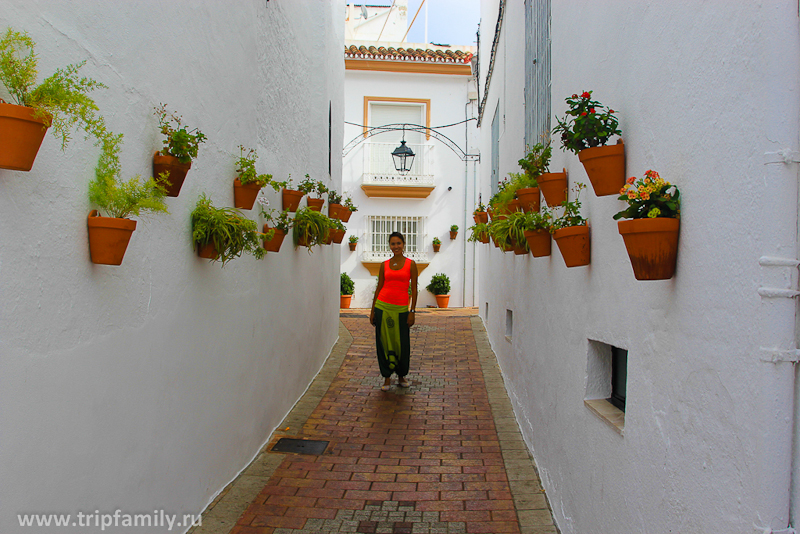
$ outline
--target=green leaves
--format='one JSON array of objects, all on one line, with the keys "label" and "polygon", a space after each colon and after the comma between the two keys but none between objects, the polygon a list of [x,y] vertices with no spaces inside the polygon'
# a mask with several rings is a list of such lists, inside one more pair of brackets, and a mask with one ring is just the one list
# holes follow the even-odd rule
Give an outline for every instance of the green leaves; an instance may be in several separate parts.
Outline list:
[{"label": "green leaves", "polygon": [[560,131],[563,149],[577,153],[586,148],[605,145],[612,135],[621,135],[614,109],[607,109],[599,102],[591,100],[591,90],[579,96],[575,94],[565,99],[569,107],[563,120],[556,117],[558,124],[553,130],[553,134]]},{"label": "green leaves", "polygon": [[432,278],[430,283],[426,287],[427,290],[435,295],[448,295],[450,292],[450,279],[446,274],[442,273],[436,273]]},{"label": "green leaves", "polygon": [[203,194],[198,201],[191,215],[193,241],[199,246],[213,243],[223,267],[229,261],[242,255],[246,251],[259,259],[265,257],[266,251],[261,245],[256,222],[244,217],[239,210],[232,208],[215,208],[207,197]]},{"label": "green leaves", "polygon": [[331,219],[320,212],[306,208],[303,208],[296,212],[293,226],[296,246],[302,241],[311,253],[313,246],[323,244],[327,239],[329,229],[333,228],[333,223]]},{"label": "green leaves", "polygon": [[573,187],[572,190],[575,195],[574,201],[565,200],[561,205],[564,209],[563,214],[559,217],[554,219],[551,226],[551,231],[563,228],[575,226],[582,226],[586,225],[588,221],[580,213],[580,209],[582,205],[579,199],[580,192],[587,187],[584,183],[576,182]]},{"label": "green leaves", "polygon": [[19,105],[28,106],[27,98],[31,88],[36,81],[38,72],[37,65],[37,58],[34,52],[34,42],[26,32],[17,32],[9,27],[0,41],[0,82],[6,87],[14,101]]},{"label": "green leaves", "polygon": [[525,174],[528,178],[528,183],[523,187],[535,187],[539,184],[536,179],[546,172],[552,155],[552,148],[549,141],[546,143],[538,143],[531,147],[525,157],[518,161],[519,166],[525,171]]},{"label": "green leaves", "polygon": [[181,163],[190,163],[198,154],[199,144],[204,142],[207,138],[198,128],[188,130],[182,123],[182,116],[168,112],[166,104],[161,104],[154,108],[154,113],[158,118],[160,131],[166,137],[163,141],[164,147],[161,152],[164,155],[170,155],[178,158]]},{"label": "green leaves", "polygon": [[340,295],[352,295],[354,292],[354,282],[350,276],[347,273],[343,272],[340,275]]}]

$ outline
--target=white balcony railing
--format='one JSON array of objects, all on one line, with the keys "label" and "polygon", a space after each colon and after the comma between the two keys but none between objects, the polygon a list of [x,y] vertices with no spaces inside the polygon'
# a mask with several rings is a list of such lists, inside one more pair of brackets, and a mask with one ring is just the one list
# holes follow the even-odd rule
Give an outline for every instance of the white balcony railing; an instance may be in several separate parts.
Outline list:
[{"label": "white balcony railing", "polygon": [[388,244],[389,235],[395,231],[403,232],[406,242],[405,255],[416,262],[429,263],[428,254],[424,251],[425,245],[425,217],[393,216],[367,216],[366,220],[368,229],[364,252],[361,261],[368,262],[377,262],[384,261],[393,256]]},{"label": "white balcony railing", "polygon": [[406,174],[400,174],[395,168],[391,153],[400,143],[365,142],[363,184],[370,185],[395,185],[418,186],[434,186],[434,177],[432,173],[432,145],[418,144],[407,144],[415,153],[414,161],[410,172]]}]

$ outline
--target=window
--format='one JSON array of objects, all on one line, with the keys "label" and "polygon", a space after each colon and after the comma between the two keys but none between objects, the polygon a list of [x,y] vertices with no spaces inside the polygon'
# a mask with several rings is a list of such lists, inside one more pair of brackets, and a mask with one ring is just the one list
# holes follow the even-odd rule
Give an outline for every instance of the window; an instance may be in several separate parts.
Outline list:
[{"label": "window", "polygon": [[513,335],[513,311],[506,309],[506,331],[505,336],[507,341],[511,342]]},{"label": "window", "polygon": [[611,395],[607,400],[621,411],[625,411],[627,373],[627,350],[621,349],[617,347],[611,347]]},{"label": "window", "polygon": [[389,237],[392,232],[397,231],[403,234],[406,242],[405,247],[406,256],[416,261],[427,259],[427,255],[424,251],[424,217],[388,216],[367,216],[368,234],[368,241],[366,245],[365,260],[380,260],[388,258],[392,255],[388,242]]},{"label": "window", "polygon": [[329,116],[328,139],[329,143],[328,166],[328,172],[330,177],[332,174],[332,102],[329,101]]},{"label": "window", "polygon": [[495,110],[491,125],[491,195],[493,196],[498,192],[499,172],[499,122],[498,118],[499,106],[499,101]]},{"label": "window", "polygon": [[621,435],[624,429],[626,400],[627,366],[628,350],[597,341],[589,340],[586,379],[586,393],[584,403],[591,411]]},{"label": "window", "polygon": [[550,5],[552,0],[527,0],[525,7],[526,42],[525,50],[525,141],[529,146],[541,142],[541,136],[550,131],[551,87]]}]

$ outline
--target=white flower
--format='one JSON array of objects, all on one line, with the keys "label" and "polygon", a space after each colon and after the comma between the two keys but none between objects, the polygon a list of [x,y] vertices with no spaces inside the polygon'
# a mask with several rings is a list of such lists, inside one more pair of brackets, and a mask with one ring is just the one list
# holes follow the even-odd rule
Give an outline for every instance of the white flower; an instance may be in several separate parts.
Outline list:
[{"label": "white flower", "polygon": [[264,207],[268,207],[269,205],[269,201],[266,197],[262,196],[258,196],[256,200],[260,205]]}]

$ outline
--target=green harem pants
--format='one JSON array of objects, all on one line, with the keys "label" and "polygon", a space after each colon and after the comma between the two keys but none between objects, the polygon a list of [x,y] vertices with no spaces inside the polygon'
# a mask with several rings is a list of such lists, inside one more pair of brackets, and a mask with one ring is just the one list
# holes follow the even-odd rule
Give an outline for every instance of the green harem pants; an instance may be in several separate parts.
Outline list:
[{"label": "green harem pants", "polygon": [[375,305],[375,320],[377,356],[381,375],[385,378],[389,378],[395,372],[399,378],[408,375],[410,363],[410,329],[408,325],[408,306],[391,305],[378,300]]}]

